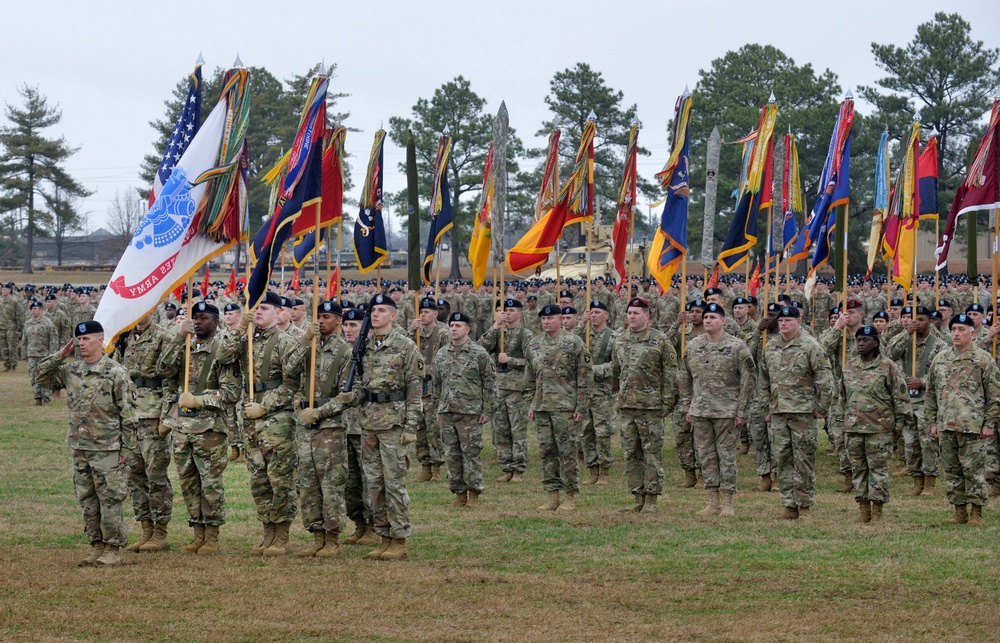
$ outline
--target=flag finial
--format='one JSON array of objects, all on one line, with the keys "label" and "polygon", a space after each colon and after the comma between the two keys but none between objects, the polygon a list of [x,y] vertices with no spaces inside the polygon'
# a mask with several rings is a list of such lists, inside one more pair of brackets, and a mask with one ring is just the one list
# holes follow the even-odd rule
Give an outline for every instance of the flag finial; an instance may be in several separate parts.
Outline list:
[{"label": "flag finial", "polygon": [[594,110],[592,108],[591,110],[587,117],[587,120],[592,122],[596,122],[597,116]]},{"label": "flag finial", "polygon": [[325,76],[327,72],[326,70],[325,63],[325,59],[321,59],[321,62],[318,69],[317,75],[320,76]]},{"label": "flag finial", "polygon": [[768,101],[769,104],[773,104],[776,102],[776,98],[772,88]]},{"label": "flag finial", "polygon": [[691,93],[689,89],[689,87],[686,83],[682,97],[687,97],[691,95]]},{"label": "flag finial", "polygon": [[853,100],[854,97],[851,88],[849,87],[845,95],[845,100]]},{"label": "flag finial", "polygon": [[442,135],[446,137],[450,135],[450,127],[446,124],[442,131]]},{"label": "flag finial", "polygon": [[234,69],[235,68],[244,68],[244,64],[241,59],[238,53],[233,64]]},{"label": "flag finial", "polygon": [[913,119],[913,122],[916,123],[921,121],[921,114],[919,109],[915,111]]},{"label": "flag finial", "polygon": [[199,54],[196,60],[196,65],[204,65],[205,61],[203,57],[202,52],[199,52]]}]

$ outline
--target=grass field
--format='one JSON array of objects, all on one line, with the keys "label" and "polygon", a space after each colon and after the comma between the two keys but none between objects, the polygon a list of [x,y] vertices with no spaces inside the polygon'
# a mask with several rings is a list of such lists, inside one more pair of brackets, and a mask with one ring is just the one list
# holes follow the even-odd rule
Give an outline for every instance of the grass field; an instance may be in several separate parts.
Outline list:
[{"label": "grass field", "polygon": [[[854,525],[856,504],[833,490],[837,481],[831,457],[821,456],[816,508],[810,521],[779,522],[778,494],[739,493],[736,519],[699,519],[693,514],[704,505],[704,491],[674,489],[681,477],[672,446],[665,451],[668,488],[656,516],[619,514],[630,498],[624,487],[618,439],[611,485],[582,491],[572,516],[536,511],[543,500],[535,440],[525,485],[491,485],[499,470],[488,467],[486,492],[480,511],[452,510],[446,483],[410,484],[413,530],[407,563],[366,561],[367,548],[350,548],[340,559],[263,559],[248,552],[259,536],[244,465],[231,465],[226,473],[229,519],[221,534],[222,554],[207,560],[176,549],[188,535],[183,503],[176,487],[171,552],[127,556],[135,565],[111,569],[75,568],[74,563],[87,549],[71,484],[70,453],[63,443],[66,418],[64,397],[43,408],[33,407],[23,362],[16,373],[0,373],[0,640],[376,640],[380,641],[551,640],[995,640],[999,621],[1000,517],[988,510],[986,528],[938,526],[949,514],[944,497],[903,498],[896,480],[885,526]],[[750,490],[755,483],[750,456],[739,456],[741,489]],[[297,522],[292,529],[296,544],[305,544],[308,536]]]}]

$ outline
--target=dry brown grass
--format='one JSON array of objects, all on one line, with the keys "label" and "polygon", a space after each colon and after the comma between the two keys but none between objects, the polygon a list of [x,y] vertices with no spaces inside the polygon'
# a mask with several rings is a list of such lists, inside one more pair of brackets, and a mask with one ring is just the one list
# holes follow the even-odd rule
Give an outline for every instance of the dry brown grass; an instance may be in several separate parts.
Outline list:
[{"label": "dry brown grass", "polygon": [[[548,640],[987,640],[996,638],[999,518],[988,512],[986,529],[931,527],[947,515],[944,498],[896,498],[889,506],[890,524],[877,528],[854,526],[855,503],[831,491],[836,482],[829,457],[821,457],[819,503],[810,523],[784,523],[773,519],[780,509],[777,494],[740,493],[736,520],[698,519],[693,515],[704,503],[702,491],[674,489],[680,478],[673,449],[666,450],[669,489],[656,517],[618,514],[628,499],[618,465],[611,486],[583,491],[575,514],[567,518],[534,510],[542,499],[535,444],[526,485],[499,487],[490,483],[480,512],[452,511],[445,484],[411,484],[413,532],[408,563],[392,564],[365,560],[366,549],[353,548],[336,560],[262,559],[248,553],[259,534],[243,466],[227,469],[230,522],[222,529],[222,555],[205,560],[175,549],[186,535],[179,489],[175,501],[174,550],[160,555],[128,556],[135,565],[109,570],[76,568],[73,563],[85,552],[78,507],[72,495],[63,400],[41,409],[32,408],[23,364],[17,374],[0,374],[0,625],[0,638],[7,640],[431,640],[454,641],[493,639]],[[748,490],[754,482],[749,458],[742,456],[741,486]],[[298,523],[292,533],[298,544],[307,540]],[[491,468],[486,473],[488,482],[499,473]]]}]

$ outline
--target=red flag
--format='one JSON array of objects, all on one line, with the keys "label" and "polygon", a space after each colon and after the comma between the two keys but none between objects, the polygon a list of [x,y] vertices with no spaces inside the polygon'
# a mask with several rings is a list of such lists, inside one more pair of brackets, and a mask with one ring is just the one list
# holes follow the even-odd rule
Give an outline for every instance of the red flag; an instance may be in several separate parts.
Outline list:
[{"label": "red flag", "polygon": [[721,266],[717,263],[714,268],[712,273],[708,281],[705,286],[707,288],[714,288],[718,287],[721,276]]},{"label": "red flag", "polygon": [[938,164],[938,142],[936,136],[932,136],[927,142],[919,156],[917,173],[919,184],[919,193],[920,201],[919,206],[920,220],[937,219],[939,213],[937,192],[939,175]]},{"label": "red flag", "polygon": [[625,165],[617,206],[617,213],[612,234],[613,259],[616,271],[619,275],[619,282],[623,283],[626,279],[626,256],[629,240],[633,209],[636,205],[637,187],[637,143],[638,125],[633,125],[630,130],[629,142],[627,147]]},{"label": "red flag", "polygon": [[204,278],[201,289],[203,298],[208,296],[209,290],[211,284],[210,277],[210,267],[208,263],[206,263],[205,270]]},{"label": "red flag", "polygon": [[299,270],[300,269],[296,268],[293,273],[293,277],[290,284],[290,289],[294,291],[297,295],[300,285],[299,276]]},{"label": "red flag", "polygon": [[238,291],[238,284],[236,276],[236,270],[234,266],[225,291],[227,296],[231,297],[235,296]]},{"label": "red flag", "polygon": [[182,283],[176,287],[172,292],[176,300],[181,301],[186,287],[186,283]]},{"label": "red flag", "polygon": [[339,293],[339,283],[340,279],[339,274],[339,266],[335,266],[329,279],[326,294],[326,299],[329,300],[336,299]]},{"label": "red flag", "polygon": [[757,264],[751,276],[748,286],[748,291],[751,296],[756,296],[761,284],[760,264]]}]

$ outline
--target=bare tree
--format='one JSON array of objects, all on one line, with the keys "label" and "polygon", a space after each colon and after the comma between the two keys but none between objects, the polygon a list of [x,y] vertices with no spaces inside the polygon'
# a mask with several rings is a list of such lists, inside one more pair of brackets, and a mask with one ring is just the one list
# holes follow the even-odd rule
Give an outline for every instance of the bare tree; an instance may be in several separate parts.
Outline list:
[{"label": "bare tree", "polygon": [[145,213],[145,207],[140,198],[136,196],[136,191],[130,187],[123,192],[117,190],[108,210],[108,230],[112,237],[115,248],[120,254],[124,252],[136,232]]}]

